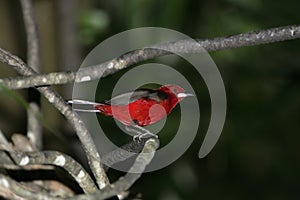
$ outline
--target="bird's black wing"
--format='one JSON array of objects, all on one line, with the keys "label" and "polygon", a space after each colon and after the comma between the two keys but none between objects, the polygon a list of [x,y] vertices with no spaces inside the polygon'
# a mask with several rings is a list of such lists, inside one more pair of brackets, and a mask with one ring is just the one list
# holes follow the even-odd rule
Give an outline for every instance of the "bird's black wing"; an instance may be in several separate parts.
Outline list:
[{"label": "bird's black wing", "polygon": [[161,100],[169,98],[167,97],[169,96],[165,93],[161,91],[158,91],[150,89],[138,89],[138,90],[131,92],[125,93],[112,98],[113,99],[104,102],[105,104],[116,105],[126,105],[139,99],[142,98],[154,100],[158,102]]}]

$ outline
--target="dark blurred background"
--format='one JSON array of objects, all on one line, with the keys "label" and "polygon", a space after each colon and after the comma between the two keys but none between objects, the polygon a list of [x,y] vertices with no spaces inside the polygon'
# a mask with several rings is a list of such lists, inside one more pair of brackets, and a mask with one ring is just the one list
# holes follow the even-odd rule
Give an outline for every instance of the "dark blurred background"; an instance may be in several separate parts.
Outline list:
[{"label": "dark blurred background", "polygon": [[[203,81],[196,80],[181,63],[175,64],[191,81],[200,101],[201,119],[199,131],[196,139],[184,155],[171,165],[161,170],[145,174],[132,188],[132,193],[142,193],[145,199],[251,199],[300,199],[300,127],[299,123],[300,117],[300,40],[295,40],[273,44],[219,51],[210,54],[222,74],[227,93],[228,107],[226,122],[222,135],[212,152],[205,159],[199,159],[197,155],[210,119],[210,102],[207,90]],[[299,23],[300,19],[299,10],[300,2],[296,0],[277,1],[265,0],[201,0],[129,0],[125,1],[117,0],[104,1],[90,0],[85,1],[67,0],[62,1],[36,0],[34,5],[40,32],[42,59],[41,73],[57,71],[76,70],[80,65],[86,55],[98,44],[110,36],[132,28],[153,26],[173,29],[195,38],[207,38],[231,35],[243,32]],[[64,119],[46,100],[42,99],[45,149],[59,150],[72,155],[78,160],[84,160],[81,148],[72,130]],[[0,47],[8,50],[26,60],[26,38],[19,1],[0,1]],[[26,110],[16,99],[15,95],[21,95],[24,99],[28,98],[26,90],[21,90],[14,94],[0,91],[0,128],[8,137],[14,133],[26,133]],[[106,78],[107,91],[102,94],[103,98],[109,97],[114,84],[123,72],[118,72],[116,75]],[[65,86],[54,86],[64,98],[71,98],[72,84]],[[17,76],[17,74],[7,66],[1,64],[0,78]],[[108,174],[114,181],[121,173],[113,170]],[[177,116],[181,109],[177,108],[168,123]],[[110,119],[103,119],[110,121],[115,134],[118,129]],[[174,136],[162,137],[162,141],[166,143]]]}]

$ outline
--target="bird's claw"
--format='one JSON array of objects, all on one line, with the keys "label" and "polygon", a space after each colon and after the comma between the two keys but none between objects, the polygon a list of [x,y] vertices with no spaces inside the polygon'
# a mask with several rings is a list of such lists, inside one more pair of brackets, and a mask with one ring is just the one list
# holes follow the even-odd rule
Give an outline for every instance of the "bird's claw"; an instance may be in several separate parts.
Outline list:
[{"label": "bird's claw", "polygon": [[143,133],[133,136],[133,141],[136,142],[140,142],[144,139],[143,138],[155,137],[157,140],[158,136],[157,135],[150,132],[146,132],[144,133]]},{"label": "bird's claw", "polygon": [[156,134],[152,133],[146,129],[142,127],[135,125],[131,125],[133,126],[125,126],[125,129],[129,132],[138,133],[138,134],[133,136],[133,141],[138,143],[143,141],[143,139],[153,137],[157,139],[159,137]]}]

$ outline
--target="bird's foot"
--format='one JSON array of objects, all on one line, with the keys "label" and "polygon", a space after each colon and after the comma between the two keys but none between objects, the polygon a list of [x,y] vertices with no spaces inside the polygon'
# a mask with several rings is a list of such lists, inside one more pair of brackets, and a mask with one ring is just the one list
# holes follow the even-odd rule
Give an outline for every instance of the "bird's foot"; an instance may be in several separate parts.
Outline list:
[{"label": "bird's foot", "polygon": [[[152,133],[146,129],[142,127],[137,125],[135,125],[128,127],[127,125],[126,129],[127,131],[137,133],[137,135],[133,136],[133,141],[136,142],[140,142],[144,139],[146,138],[153,137],[158,138],[158,136],[156,134]],[[129,127],[134,127],[132,128],[131,128]],[[135,128],[136,129],[132,129],[134,128]]]},{"label": "bird's foot", "polygon": [[158,138],[158,136],[157,135],[152,133],[148,131],[149,132],[141,133],[139,134],[134,136],[133,139],[133,141],[138,142],[142,141],[144,138],[148,138],[153,137]]}]

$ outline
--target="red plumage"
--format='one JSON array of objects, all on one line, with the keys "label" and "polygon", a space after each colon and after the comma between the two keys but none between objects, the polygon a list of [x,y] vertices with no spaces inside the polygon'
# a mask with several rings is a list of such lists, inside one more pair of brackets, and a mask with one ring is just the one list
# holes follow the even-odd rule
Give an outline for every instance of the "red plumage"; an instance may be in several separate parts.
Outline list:
[{"label": "red plumage", "polygon": [[194,96],[191,94],[185,93],[184,89],[179,86],[175,85],[164,85],[159,88],[155,90],[145,89],[139,89],[133,92],[122,94],[102,103],[97,103],[81,100],[73,100],[69,101],[70,104],[79,105],[86,105],[91,107],[87,109],[81,109],[75,108],[75,110],[80,111],[95,112],[99,112],[104,115],[113,117],[122,123],[128,126],[132,125],[145,126],[155,123],[161,120],[169,114],[175,106],[187,96]]}]

